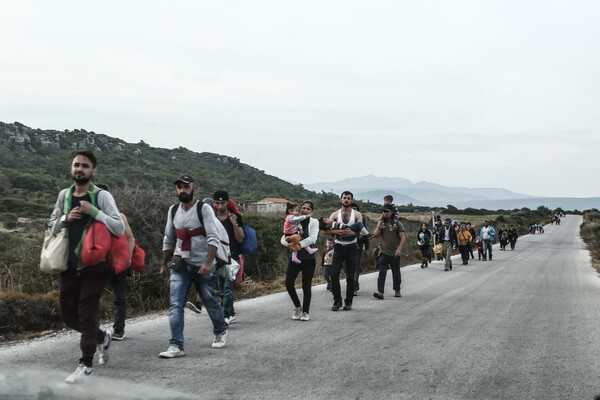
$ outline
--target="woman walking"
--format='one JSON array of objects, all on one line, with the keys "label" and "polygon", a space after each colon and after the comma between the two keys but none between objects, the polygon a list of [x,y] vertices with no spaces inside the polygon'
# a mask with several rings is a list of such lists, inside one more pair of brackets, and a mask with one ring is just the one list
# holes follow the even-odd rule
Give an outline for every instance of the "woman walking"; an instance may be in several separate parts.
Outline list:
[{"label": "woman walking", "polygon": [[[295,308],[292,317],[295,320],[308,321],[311,298],[312,279],[314,275],[316,263],[316,258],[313,250],[309,253],[306,248],[317,250],[314,246],[317,241],[319,229],[319,223],[317,219],[310,217],[314,208],[314,204],[310,201],[305,201],[301,204],[300,211],[301,215],[307,216],[307,218],[300,222],[302,229],[300,245],[302,249],[297,252],[297,258],[300,263],[297,263],[290,257],[288,264],[286,276],[286,288]],[[301,304],[295,288],[295,280],[301,272],[302,274],[302,280],[303,302]],[[287,245],[283,236],[281,244]]]},{"label": "woman walking", "polygon": [[431,241],[432,235],[431,230],[430,232],[426,223],[422,223],[421,228],[418,233],[418,238],[417,243],[422,255],[422,259],[421,268],[427,268],[429,263],[431,263],[432,252],[431,249]]},{"label": "woman walking", "polygon": [[469,260],[469,244],[472,239],[472,237],[470,233],[464,224],[460,226],[460,230],[457,236],[459,244],[459,251],[461,255],[463,265],[467,265]]}]

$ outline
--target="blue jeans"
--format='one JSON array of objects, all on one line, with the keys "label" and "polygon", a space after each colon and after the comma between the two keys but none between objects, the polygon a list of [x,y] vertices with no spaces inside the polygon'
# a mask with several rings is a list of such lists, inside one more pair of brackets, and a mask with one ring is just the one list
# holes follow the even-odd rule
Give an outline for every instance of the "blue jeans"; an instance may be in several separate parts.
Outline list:
[{"label": "blue jeans", "polygon": [[484,260],[488,258],[488,251],[489,253],[489,260],[492,260],[492,244],[491,240],[487,239],[484,239],[482,240],[483,244],[483,258]]},{"label": "blue jeans", "polygon": [[400,264],[400,257],[396,257],[393,255],[388,255],[381,253],[378,260],[379,273],[377,283],[378,291],[382,293],[384,292],[385,284],[387,273],[388,266],[392,270],[393,288],[394,292],[400,290],[401,281]]},{"label": "blue jeans", "polygon": [[225,278],[218,274],[218,280],[221,293],[222,300],[221,304],[223,308],[225,318],[235,316],[234,304],[235,296],[235,286],[236,282]]},{"label": "blue jeans", "polygon": [[198,274],[199,268],[186,263],[182,272],[170,271],[170,295],[169,320],[171,335],[170,344],[176,345],[183,350],[184,338],[183,334],[184,326],[184,312],[189,286],[194,284],[201,298],[213,324],[213,332],[215,336],[228,330],[224,320],[223,310],[216,298],[215,291],[216,267],[214,265],[210,275],[207,276]]}]

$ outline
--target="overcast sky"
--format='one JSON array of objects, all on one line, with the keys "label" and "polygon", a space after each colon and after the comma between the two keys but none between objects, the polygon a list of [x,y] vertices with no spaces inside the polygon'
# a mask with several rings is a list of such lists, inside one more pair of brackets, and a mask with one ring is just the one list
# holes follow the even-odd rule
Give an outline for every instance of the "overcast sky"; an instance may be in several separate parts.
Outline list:
[{"label": "overcast sky", "polygon": [[5,1],[0,7],[0,122],[19,122],[34,128],[63,130],[81,128],[136,143],[142,140],[154,147],[182,147],[232,156],[267,173],[295,183],[312,183],[368,175],[424,180],[449,186],[498,187],[532,195],[581,197],[600,196],[600,6],[597,0],[399,1],[171,1]]}]

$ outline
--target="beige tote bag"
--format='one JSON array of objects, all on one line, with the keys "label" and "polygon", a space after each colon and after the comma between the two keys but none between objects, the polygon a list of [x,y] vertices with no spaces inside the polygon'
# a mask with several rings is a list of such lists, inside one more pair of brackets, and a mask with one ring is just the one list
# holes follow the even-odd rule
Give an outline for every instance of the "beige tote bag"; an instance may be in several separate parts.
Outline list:
[{"label": "beige tote bag", "polygon": [[52,234],[50,228],[46,232],[40,258],[40,270],[45,273],[52,274],[57,274],[67,270],[67,263],[69,246],[68,233],[66,228],[62,228],[57,234]]}]

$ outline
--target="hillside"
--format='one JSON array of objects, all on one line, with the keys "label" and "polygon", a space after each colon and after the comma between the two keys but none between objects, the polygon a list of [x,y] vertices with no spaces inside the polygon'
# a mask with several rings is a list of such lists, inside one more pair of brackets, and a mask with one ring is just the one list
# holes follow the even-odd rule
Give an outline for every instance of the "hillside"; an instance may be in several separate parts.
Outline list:
[{"label": "hillside", "polygon": [[0,123],[0,212],[24,213],[31,212],[37,215],[47,215],[58,191],[71,184],[69,171],[72,152],[79,150],[92,150],[98,156],[98,172],[96,181],[120,188],[134,187],[167,192],[173,191],[173,179],[183,172],[190,172],[197,181],[200,196],[207,196],[219,189],[225,189],[240,203],[251,202],[267,197],[281,197],[296,201],[307,199],[315,200],[321,207],[336,206],[339,198],[334,194],[317,193],[306,189],[301,185],[294,185],[241,162],[235,157],[205,152],[201,153],[193,152],[182,146],[174,149],[153,148],[142,141],[136,144],[128,143],[120,139],[82,129],[58,131],[31,128],[19,123]]}]

